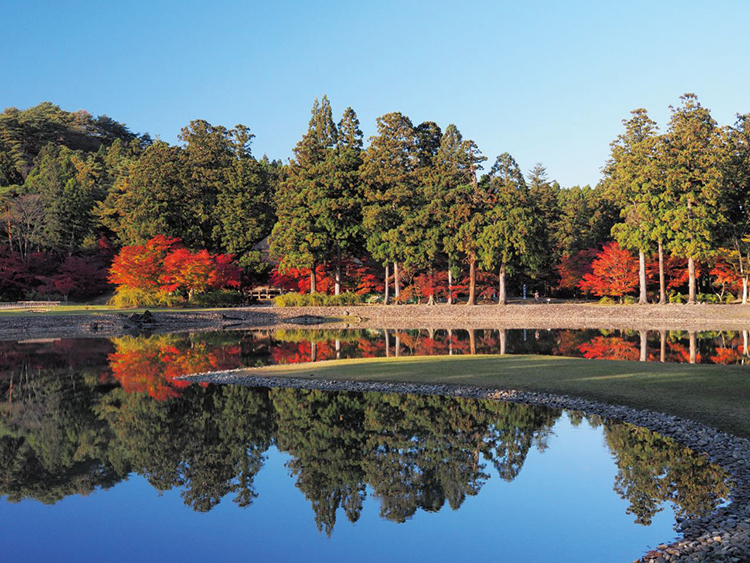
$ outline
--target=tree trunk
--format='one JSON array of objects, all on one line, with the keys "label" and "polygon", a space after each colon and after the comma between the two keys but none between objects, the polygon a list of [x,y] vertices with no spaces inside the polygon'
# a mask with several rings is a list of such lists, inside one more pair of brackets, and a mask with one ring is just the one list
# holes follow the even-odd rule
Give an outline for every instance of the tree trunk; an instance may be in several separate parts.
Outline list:
[{"label": "tree trunk", "polygon": [[469,295],[467,305],[475,306],[476,280],[476,258],[472,257],[470,261],[470,270],[469,291]]},{"label": "tree trunk", "polygon": [[401,342],[400,337],[398,332],[396,332],[395,335],[395,356],[398,357],[400,356],[400,348]]},{"label": "tree trunk", "polygon": [[695,264],[694,260],[691,256],[688,260],[689,282],[689,291],[688,304],[696,304],[696,279]]},{"label": "tree trunk", "polygon": [[744,353],[746,356],[750,356],[750,349],[748,348],[748,344],[749,334],[748,330],[743,330],[743,341]]},{"label": "tree trunk", "polygon": [[697,356],[697,342],[696,335],[695,331],[689,331],[689,344],[690,364],[695,364]]},{"label": "tree trunk", "polygon": [[339,359],[341,358],[341,343],[339,339],[336,339],[335,342],[336,358]]},{"label": "tree trunk", "polygon": [[660,330],[660,362],[663,363],[666,361],[666,330]]},{"label": "tree trunk", "polygon": [[434,286],[433,282],[434,274],[434,270],[432,265],[431,263],[429,270],[430,288],[431,292],[430,295],[428,299],[427,305],[434,305],[435,303],[434,292]]},{"label": "tree trunk", "polygon": [[399,276],[398,263],[394,261],[394,289],[395,299],[398,301],[400,294],[400,283]]},{"label": "tree trunk", "polygon": [[505,285],[506,278],[506,266],[504,262],[500,267],[499,274],[499,280],[498,303],[500,305],[507,305],[506,284]]},{"label": "tree trunk", "polygon": [[390,266],[387,262],[385,266],[385,271],[384,304],[387,305],[389,304],[389,290],[390,286],[389,282],[390,272]]},{"label": "tree trunk", "polygon": [[647,295],[646,268],[645,257],[645,252],[639,250],[639,283],[640,287],[639,304],[648,304]]},{"label": "tree trunk", "polygon": [[647,362],[647,351],[648,353],[647,338],[648,332],[643,329],[640,333],[640,362]]},{"label": "tree trunk", "polygon": [[475,329],[469,329],[469,334],[470,352],[471,356],[476,354],[476,340]]},{"label": "tree trunk", "polygon": [[452,298],[452,285],[453,287],[452,272],[450,266],[448,269],[448,288],[447,305],[451,305],[453,301]]},{"label": "tree trunk", "polygon": [[340,244],[337,243],[337,258],[335,276],[335,292],[334,290],[335,295],[340,295],[341,291],[341,249]]},{"label": "tree trunk", "polygon": [[312,264],[310,275],[310,294],[313,294],[317,292],[316,287],[316,264],[314,261]]},{"label": "tree trunk", "polygon": [[506,330],[504,329],[500,329],[499,332],[499,339],[500,355],[505,355],[506,353]]},{"label": "tree trunk", "polygon": [[659,304],[663,305],[667,303],[666,290],[665,274],[664,263],[664,259],[663,244],[661,240],[658,243],[659,265],[659,275],[660,293],[660,297]]},{"label": "tree trunk", "polygon": [[452,329],[448,329],[448,337],[449,351],[449,355],[452,356],[453,354],[453,348],[452,333]]},{"label": "tree trunk", "polygon": [[385,351],[386,357],[390,357],[390,341],[388,329],[384,329],[385,345]]},{"label": "tree trunk", "polygon": [[316,362],[317,356],[317,342],[313,341],[311,343],[311,360],[312,362]]},{"label": "tree trunk", "polygon": [[742,280],[743,284],[742,295],[742,304],[745,305],[748,303],[748,277],[744,276]]}]

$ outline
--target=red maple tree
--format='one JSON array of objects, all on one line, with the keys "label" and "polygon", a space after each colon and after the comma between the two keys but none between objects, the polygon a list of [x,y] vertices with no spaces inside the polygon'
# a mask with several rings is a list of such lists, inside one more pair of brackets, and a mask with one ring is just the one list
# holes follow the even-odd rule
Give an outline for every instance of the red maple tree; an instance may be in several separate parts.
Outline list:
[{"label": "red maple tree", "polygon": [[592,272],[584,275],[578,286],[585,291],[589,291],[599,296],[607,296],[620,297],[633,291],[638,284],[638,265],[631,253],[627,250],[620,247],[615,241],[605,245],[591,264]]}]

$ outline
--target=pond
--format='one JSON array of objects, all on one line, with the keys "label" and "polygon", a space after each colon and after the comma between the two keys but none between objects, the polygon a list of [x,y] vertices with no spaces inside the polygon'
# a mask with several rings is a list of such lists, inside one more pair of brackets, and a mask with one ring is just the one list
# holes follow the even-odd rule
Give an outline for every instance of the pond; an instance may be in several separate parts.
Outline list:
[{"label": "pond", "polygon": [[[577,413],[495,401],[432,396],[255,388],[232,385],[192,385],[175,378],[186,373],[244,366],[348,357],[442,353],[523,353],[577,353],[584,356],[605,338],[618,356],[641,358],[640,334],[558,331],[314,331],[229,332],[10,342],[0,342],[0,518],[3,523],[3,558],[15,561],[64,560],[144,561],[229,559],[286,560],[444,560],[475,557],[541,561],[632,561],[652,547],[675,538],[675,518],[710,512],[729,495],[723,470],[671,440],[644,429]],[[745,361],[742,334],[701,333],[692,345],[697,361],[727,360],[717,349],[733,350],[732,364]],[[670,361],[689,360],[690,335],[672,332],[667,339]],[[660,336],[646,338],[648,360],[659,360]]]}]

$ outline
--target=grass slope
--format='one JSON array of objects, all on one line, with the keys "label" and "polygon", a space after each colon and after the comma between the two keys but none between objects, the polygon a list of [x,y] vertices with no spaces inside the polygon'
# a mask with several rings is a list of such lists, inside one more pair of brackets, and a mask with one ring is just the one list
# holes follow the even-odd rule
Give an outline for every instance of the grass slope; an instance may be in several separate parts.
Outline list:
[{"label": "grass slope", "polygon": [[312,374],[321,379],[468,385],[502,389],[538,391],[584,397],[612,404],[620,404],[663,412],[698,421],[741,436],[750,437],[750,368],[743,366],[669,364],[577,359],[563,357],[506,355],[502,356],[436,356],[344,360],[253,368],[241,371],[250,376],[308,377]]}]

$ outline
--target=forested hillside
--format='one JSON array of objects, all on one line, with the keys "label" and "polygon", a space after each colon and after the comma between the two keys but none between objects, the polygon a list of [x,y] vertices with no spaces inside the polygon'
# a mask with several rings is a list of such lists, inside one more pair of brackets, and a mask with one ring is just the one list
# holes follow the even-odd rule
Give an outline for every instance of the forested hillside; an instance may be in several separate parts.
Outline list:
[{"label": "forested hillside", "polygon": [[[561,187],[540,163],[525,172],[508,152],[489,158],[453,124],[417,123],[397,111],[378,117],[375,133],[366,143],[355,111],[348,107],[337,120],[327,97],[315,101],[310,121],[287,164],[255,157],[250,147],[255,137],[244,124],[229,128],[197,119],[183,127],[177,146],[136,133],[109,117],[66,111],[48,102],[25,110],[7,108],[0,116],[0,210],[2,214],[0,253],[0,300],[44,298],[87,299],[113,289],[110,281],[137,301],[150,294],[171,303],[223,288],[240,289],[264,282],[300,292],[351,293],[388,302],[491,301],[502,303],[526,289],[529,295],[592,296],[651,302],[746,299],[750,254],[750,115],[739,115],[734,125],[720,126],[693,94],[686,94],[662,131],[643,108],[624,119],[622,132],[613,142],[598,185]],[[259,250],[269,236],[270,259]]]}]

